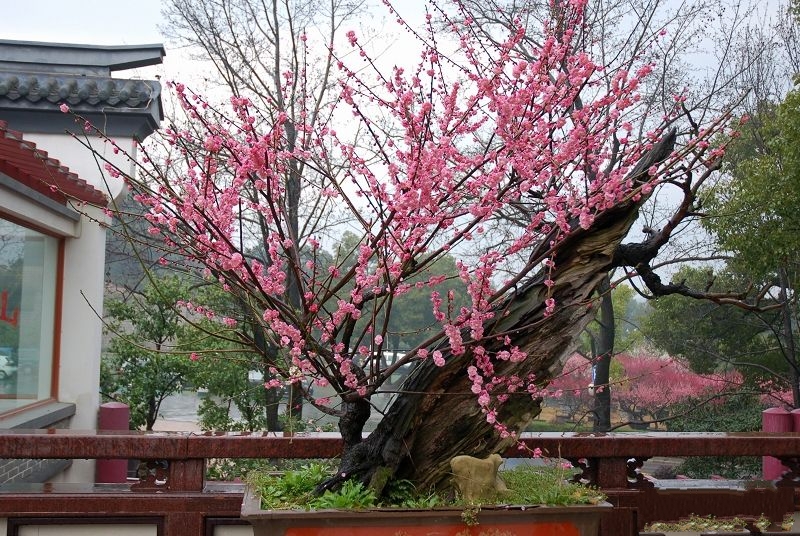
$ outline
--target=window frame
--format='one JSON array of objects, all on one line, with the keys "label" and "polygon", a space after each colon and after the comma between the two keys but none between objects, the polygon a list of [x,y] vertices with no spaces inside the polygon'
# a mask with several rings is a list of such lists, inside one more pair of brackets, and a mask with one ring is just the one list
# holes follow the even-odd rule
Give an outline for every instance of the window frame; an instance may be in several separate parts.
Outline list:
[{"label": "window frame", "polygon": [[[0,219],[39,233],[46,236],[56,239],[55,283],[54,288],[52,338],[52,350],[50,358],[50,381],[49,394],[45,397],[33,401],[27,404],[4,411],[0,409],[0,429],[4,420],[16,417],[23,413],[58,402],[61,355],[61,332],[63,305],[64,268],[65,256],[65,247],[66,237],[33,222],[8,213],[0,205]],[[39,358],[46,359],[44,355]]]}]

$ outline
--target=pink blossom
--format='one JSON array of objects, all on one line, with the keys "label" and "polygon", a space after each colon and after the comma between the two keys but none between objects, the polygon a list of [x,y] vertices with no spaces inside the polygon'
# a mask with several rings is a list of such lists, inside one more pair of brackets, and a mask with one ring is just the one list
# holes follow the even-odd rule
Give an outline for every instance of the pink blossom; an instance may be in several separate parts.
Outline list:
[{"label": "pink blossom", "polygon": [[547,298],[545,301],[545,315],[547,316],[552,315],[555,309],[555,299],[551,297],[552,298]]}]

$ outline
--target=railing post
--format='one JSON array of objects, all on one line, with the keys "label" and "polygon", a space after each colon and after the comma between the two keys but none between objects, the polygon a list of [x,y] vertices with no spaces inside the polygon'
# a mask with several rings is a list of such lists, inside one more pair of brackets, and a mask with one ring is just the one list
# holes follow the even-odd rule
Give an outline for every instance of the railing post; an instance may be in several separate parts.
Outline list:
[{"label": "railing post", "polygon": [[628,458],[620,457],[612,457],[608,458],[592,458],[590,462],[596,465],[596,485],[602,489],[624,489],[628,487],[627,466],[627,462]]},{"label": "railing post", "polygon": [[[766,432],[793,432],[793,417],[786,409],[775,407],[766,409],[762,413],[762,430]],[[784,472],[788,470],[776,457],[764,456],[762,459],[762,476],[764,480],[774,480],[779,479]]]},{"label": "railing post", "polygon": [[185,460],[171,460],[169,464],[167,483],[170,491],[202,492],[204,487],[205,459],[187,459]]},{"label": "railing post", "polygon": [[[103,404],[99,407],[98,418],[98,430],[130,430],[130,408],[126,404],[119,402],[109,402]],[[128,459],[96,459],[96,470],[95,483],[125,483],[127,479]]]}]

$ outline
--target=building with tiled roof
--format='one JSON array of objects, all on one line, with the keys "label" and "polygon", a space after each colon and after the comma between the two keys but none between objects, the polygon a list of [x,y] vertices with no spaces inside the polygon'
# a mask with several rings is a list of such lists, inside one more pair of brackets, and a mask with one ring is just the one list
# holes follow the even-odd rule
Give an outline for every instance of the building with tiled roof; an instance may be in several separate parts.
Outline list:
[{"label": "building with tiled roof", "polygon": [[[0,428],[30,428],[63,427],[86,429],[96,428],[98,408],[106,233],[108,218],[102,209],[125,190],[121,180],[105,175],[97,160],[106,159],[133,174],[133,164],[123,152],[135,156],[137,144],[158,128],[162,115],[159,82],[114,76],[115,71],[158,65],[165,53],[161,45],[113,47],[0,40]],[[0,460],[0,481],[41,481],[62,472],[69,464],[56,461],[14,468],[14,460]],[[94,462],[76,461],[68,469],[70,482],[94,480]],[[124,151],[117,151],[100,136],[83,131],[87,120]]]}]

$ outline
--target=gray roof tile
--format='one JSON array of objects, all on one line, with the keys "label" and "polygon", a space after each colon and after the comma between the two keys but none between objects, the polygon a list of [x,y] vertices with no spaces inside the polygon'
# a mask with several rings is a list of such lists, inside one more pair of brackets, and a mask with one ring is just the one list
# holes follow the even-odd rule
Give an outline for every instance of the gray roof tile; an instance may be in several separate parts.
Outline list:
[{"label": "gray roof tile", "polygon": [[106,107],[127,108],[148,108],[154,99],[158,98],[160,93],[160,83],[151,81],[119,79],[100,77],[65,77],[18,73],[0,70],[0,99],[15,102],[25,102],[49,108],[64,103],[82,108]]}]

